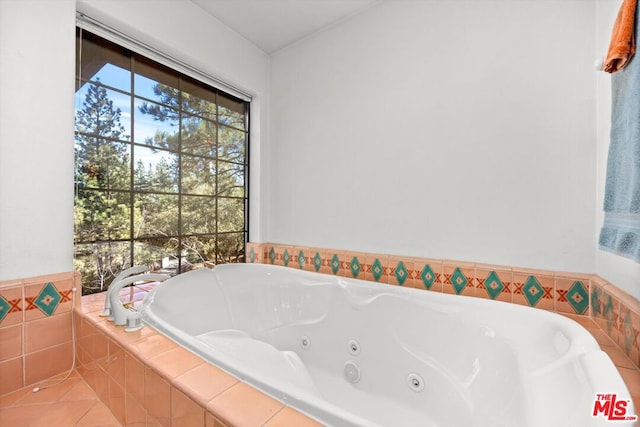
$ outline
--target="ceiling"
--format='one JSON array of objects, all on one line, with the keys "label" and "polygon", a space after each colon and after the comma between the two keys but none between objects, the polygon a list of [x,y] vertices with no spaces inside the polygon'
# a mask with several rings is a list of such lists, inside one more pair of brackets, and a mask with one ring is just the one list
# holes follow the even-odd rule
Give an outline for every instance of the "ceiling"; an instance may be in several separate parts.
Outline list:
[{"label": "ceiling", "polygon": [[250,41],[266,53],[270,54],[286,46],[311,34],[358,13],[381,0],[191,0],[201,8]]}]

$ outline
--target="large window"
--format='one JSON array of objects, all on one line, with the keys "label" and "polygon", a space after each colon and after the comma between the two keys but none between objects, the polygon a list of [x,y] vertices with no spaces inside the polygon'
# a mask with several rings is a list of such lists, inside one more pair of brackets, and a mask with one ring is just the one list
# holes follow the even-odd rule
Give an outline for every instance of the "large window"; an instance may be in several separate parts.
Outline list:
[{"label": "large window", "polygon": [[83,294],[106,290],[112,278],[123,269],[136,264],[148,265],[151,269],[178,273],[195,268],[223,263],[243,261],[247,230],[248,122],[249,104],[232,96],[105,40],[84,30],[77,29],[75,132],[75,266],[82,274]]}]

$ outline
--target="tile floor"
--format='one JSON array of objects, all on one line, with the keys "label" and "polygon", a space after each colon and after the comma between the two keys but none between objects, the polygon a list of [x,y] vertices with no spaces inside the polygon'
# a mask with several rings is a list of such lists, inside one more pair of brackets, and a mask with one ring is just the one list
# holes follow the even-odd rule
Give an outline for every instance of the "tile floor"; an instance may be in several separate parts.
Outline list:
[{"label": "tile floor", "polygon": [[[68,379],[52,387],[43,389],[36,393],[31,392],[33,387],[27,387],[9,394],[0,396],[0,426],[23,427],[99,427],[115,427],[120,425],[108,409],[75,370]],[[55,383],[55,380],[45,382],[45,384]]]},{"label": "tile floor", "polygon": [[[108,409],[77,372],[73,372],[69,379],[53,387],[33,393],[31,386],[0,397],[0,426],[48,427],[54,425],[58,427],[87,427],[92,426],[111,427],[120,425]],[[630,360],[597,325],[594,321],[586,317],[566,315],[581,324],[592,333],[602,348],[614,362],[625,381],[632,395],[637,413],[640,406],[640,370],[634,366]]]}]

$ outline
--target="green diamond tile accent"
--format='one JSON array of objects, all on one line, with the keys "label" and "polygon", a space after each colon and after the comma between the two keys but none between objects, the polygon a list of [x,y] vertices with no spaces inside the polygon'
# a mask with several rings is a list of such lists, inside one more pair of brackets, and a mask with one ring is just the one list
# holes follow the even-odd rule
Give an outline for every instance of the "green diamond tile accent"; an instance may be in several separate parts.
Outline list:
[{"label": "green diamond tile accent", "polygon": [[275,263],[276,255],[275,249],[272,247],[269,252],[269,257],[271,264],[273,264]]},{"label": "green diamond tile accent", "polygon": [[356,278],[361,270],[361,265],[357,257],[354,256],[351,261],[350,265],[350,269],[353,277]]},{"label": "green diamond tile accent", "polygon": [[584,285],[581,281],[576,281],[569,290],[567,294],[567,300],[576,312],[578,314],[583,314],[589,306],[589,297],[588,292]]},{"label": "green diamond tile accent", "polygon": [[423,284],[426,289],[430,290],[437,277],[436,276],[436,275],[429,264],[425,264],[425,265],[421,272],[420,276],[422,280]]},{"label": "green diamond tile accent", "polygon": [[484,283],[487,292],[491,299],[494,299],[504,291],[504,285],[495,271],[491,271],[487,277]]},{"label": "green diamond tile accent", "polygon": [[373,263],[371,267],[371,270],[375,281],[379,281],[382,276],[384,272],[384,269],[380,261],[376,258]]},{"label": "green diamond tile accent", "polygon": [[249,257],[251,263],[254,263],[255,261],[255,252],[253,246],[250,250]]},{"label": "green diamond tile accent", "polygon": [[614,322],[614,308],[612,296],[608,294],[605,294],[605,301],[604,308],[603,312],[606,322],[605,322],[608,334],[611,335]]},{"label": "green diamond tile accent", "polygon": [[4,297],[0,295],[0,322],[4,321],[3,320],[9,312],[11,308],[11,306],[8,302]]},{"label": "green diamond tile accent", "polygon": [[625,348],[624,349],[626,354],[629,355],[630,353],[632,344],[634,340],[634,333],[632,325],[632,320],[631,316],[630,311],[627,311],[623,322],[624,344]]},{"label": "green diamond tile accent", "polygon": [[403,262],[404,261],[399,261],[396,267],[395,272],[395,276],[397,280],[400,285],[403,285],[406,280],[408,276],[408,272]]},{"label": "green diamond tile accent", "polygon": [[331,260],[331,271],[332,269],[333,274],[337,274],[340,268],[340,261],[337,255],[338,254],[334,254]]},{"label": "green diamond tile accent", "polygon": [[530,306],[534,307],[539,301],[542,298],[544,291],[542,287],[538,281],[534,276],[529,276],[525,282],[522,290],[524,296],[527,300]]},{"label": "green diamond tile accent", "polygon": [[455,270],[451,277],[451,282],[457,294],[460,294],[465,287],[468,283],[468,281],[464,274],[462,272],[458,266]]},{"label": "green diamond tile accent", "polygon": [[58,291],[52,283],[48,282],[43,288],[35,299],[34,304],[44,313],[48,316],[51,316],[55,311],[61,299],[61,297]]},{"label": "green diamond tile accent", "polygon": [[303,269],[306,262],[306,259],[302,250],[300,250],[298,256],[298,264],[301,270],[302,269]]},{"label": "green diamond tile accent", "polygon": [[315,271],[318,272],[320,268],[322,265],[322,258],[318,252],[316,252],[314,257],[313,259],[313,263]]},{"label": "green diamond tile accent", "polygon": [[285,249],[283,256],[283,258],[284,266],[288,266],[290,260],[290,256],[287,249]]},{"label": "green diamond tile accent", "polygon": [[599,289],[594,286],[592,290],[591,299],[591,304],[594,317],[598,317],[597,316],[602,314],[602,308],[601,293]]}]

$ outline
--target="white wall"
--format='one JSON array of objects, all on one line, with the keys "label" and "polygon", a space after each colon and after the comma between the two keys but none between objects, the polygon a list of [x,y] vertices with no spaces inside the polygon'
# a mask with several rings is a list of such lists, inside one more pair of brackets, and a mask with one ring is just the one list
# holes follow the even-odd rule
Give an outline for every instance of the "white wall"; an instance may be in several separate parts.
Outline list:
[{"label": "white wall", "polygon": [[74,0],[0,0],[0,280],[71,271],[73,267],[73,143],[75,4]]},{"label": "white wall", "polygon": [[271,59],[271,136],[269,241],[387,253],[464,260],[580,272],[595,272],[595,100],[594,43],[595,1],[563,1],[409,1],[397,0],[384,2],[351,20],[276,53]]},{"label": "white wall", "polygon": [[[73,153],[75,21],[76,0],[0,0],[0,280],[4,280],[73,270]],[[78,10],[201,70],[230,83],[254,95],[251,115],[252,160],[251,181],[251,214],[252,240],[259,241],[262,216],[260,211],[262,182],[260,165],[267,160],[261,149],[267,137],[266,107],[268,103],[268,56],[189,1],[173,1],[77,0]]]},{"label": "white wall", "polygon": [[[603,205],[606,176],[606,170],[610,137],[611,115],[611,78],[609,74],[600,71],[597,75],[597,185],[596,212],[596,235],[598,235],[604,219]],[[640,265],[630,260],[605,251],[597,250],[597,274],[636,297],[640,300]],[[605,56],[608,48],[612,29],[620,4],[617,0],[597,0],[597,34],[596,47],[598,55]]]}]

